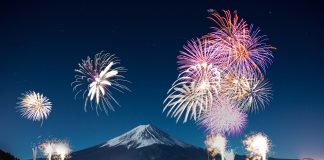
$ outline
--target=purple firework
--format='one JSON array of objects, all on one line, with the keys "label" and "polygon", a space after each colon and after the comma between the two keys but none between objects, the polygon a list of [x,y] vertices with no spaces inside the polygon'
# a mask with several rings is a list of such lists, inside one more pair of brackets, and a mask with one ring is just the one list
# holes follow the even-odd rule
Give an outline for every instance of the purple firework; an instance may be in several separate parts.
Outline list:
[{"label": "purple firework", "polygon": [[184,51],[180,51],[180,55],[177,56],[179,65],[178,69],[182,71],[190,68],[200,66],[201,68],[205,68],[210,65],[217,65],[223,62],[220,54],[219,55],[215,47],[210,40],[205,38],[203,39],[198,39],[198,38],[187,42],[187,43],[188,44],[183,47]]},{"label": "purple firework", "polygon": [[202,115],[198,121],[199,124],[204,127],[206,132],[210,135],[211,134],[223,134],[232,135],[238,133],[240,133],[242,129],[243,129],[247,122],[247,115],[246,113],[241,111],[237,105],[228,99],[224,97],[220,97],[219,99],[215,100],[213,105],[210,109],[210,110],[206,112]]},{"label": "purple firework", "polygon": [[219,13],[213,13],[211,18],[219,27],[213,27],[214,31],[206,36],[210,39],[215,46],[216,50],[227,56],[226,57],[226,63],[223,64],[224,67],[230,67],[229,69],[233,70],[240,74],[251,73],[260,75],[265,71],[267,67],[272,61],[273,56],[271,50],[273,47],[265,43],[267,37],[263,35],[259,35],[260,30],[258,28],[254,29],[252,25],[248,26],[248,24],[241,18],[240,21],[236,12],[232,18],[230,11],[224,11],[226,17],[222,17]]}]

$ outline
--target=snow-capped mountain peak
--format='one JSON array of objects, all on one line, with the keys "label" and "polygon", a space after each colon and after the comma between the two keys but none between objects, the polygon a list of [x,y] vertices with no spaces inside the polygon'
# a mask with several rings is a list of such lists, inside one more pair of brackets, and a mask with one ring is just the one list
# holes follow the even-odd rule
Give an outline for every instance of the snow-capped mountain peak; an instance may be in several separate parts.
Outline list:
[{"label": "snow-capped mountain peak", "polygon": [[104,144],[100,146],[100,148],[105,147],[125,146],[129,149],[132,148],[136,148],[136,149],[148,146],[155,144],[158,144],[172,146],[176,146],[184,148],[188,147],[192,147],[191,145],[183,143],[184,142],[179,141],[172,137],[167,134],[166,133],[151,125],[141,125],[127,132],[122,135],[112,139],[108,141]]}]

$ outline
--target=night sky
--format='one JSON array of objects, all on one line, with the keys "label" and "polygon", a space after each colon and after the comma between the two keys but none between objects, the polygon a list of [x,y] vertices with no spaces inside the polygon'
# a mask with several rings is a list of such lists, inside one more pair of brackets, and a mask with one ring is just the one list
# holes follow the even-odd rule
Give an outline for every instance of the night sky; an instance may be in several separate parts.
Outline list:
[{"label": "night sky", "polygon": [[[74,151],[102,143],[141,124],[152,124],[180,140],[203,147],[204,133],[194,122],[176,124],[175,119],[166,118],[166,113],[162,114],[162,103],[171,84],[178,76],[176,57],[186,41],[203,35],[211,31],[210,27],[216,25],[206,18],[210,14],[206,11],[211,8],[219,12],[224,9],[237,10],[238,14],[250,23],[261,28],[261,34],[265,34],[271,39],[267,42],[277,48],[274,52],[274,62],[269,68],[266,75],[273,87],[273,97],[269,106],[261,112],[249,114],[248,124],[241,135],[230,138],[230,147],[242,154],[246,153],[241,143],[245,134],[262,131],[268,135],[273,144],[270,155],[276,157],[292,158],[311,157],[324,158],[324,85],[323,80],[324,76],[323,11],[323,5],[317,3],[276,0],[267,1],[211,0],[173,1],[122,1],[118,2],[71,1],[53,2],[35,1],[31,2],[0,1],[0,54],[1,58],[0,99],[0,149],[8,151],[20,158],[25,159],[32,157],[31,147],[42,139],[51,138],[68,139]],[[124,94],[116,93],[115,98],[122,104],[107,116],[102,111],[98,117],[95,111],[83,112],[84,99],[79,98],[75,100],[71,85],[74,78],[74,70],[79,62],[88,56],[92,56],[102,50],[116,54],[128,71],[124,76],[133,83],[128,85],[132,92]],[[22,93],[29,90],[34,90],[42,93],[52,101],[54,107],[49,117],[43,124],[22,118],[16,109],[18,100]]]}]

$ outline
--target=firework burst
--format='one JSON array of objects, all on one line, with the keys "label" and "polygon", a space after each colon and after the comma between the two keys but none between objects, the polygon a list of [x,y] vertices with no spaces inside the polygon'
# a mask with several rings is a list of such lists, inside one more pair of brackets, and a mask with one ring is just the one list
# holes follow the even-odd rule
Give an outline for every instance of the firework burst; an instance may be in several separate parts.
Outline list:
[{"label": "firework burst", "polygon": [[177,117],[177,122],[178,122],[183,113],[186,112],[184,118],[184,123],[187,122],[190,112],[191,114],[190,118],[194,118],[195,119],[200,116],[203,110],[207,107],[209,103],[211,103],[212,96],[210,95],[206,95],[202,92],[198,91],[201,85],[196,83],[195,81],[192,82],[187,84],[185,83],[178,84],[170,89],[169,92],[169,96],[165,99],[164,103],[166,103],[165,108],[164,106],[163,112],[168,108],[170,108],[167,114],[168,115],[172,112],[171,117]]},{"label": "firework burst", "polygon": [[211,135],[207,136],[207,138],[205,142],[205,144],[207,148],[208,153],[214,158],[217,154],[220,154],[222,158],[222,160],[224,160],[224,156],[227,144],[227,141],[225,137],[219,134],[215,134],[217,135]]},{"label": "firework burst", "polygon": [[123,78],[125,77],[119,74],[127,71],[124,67],[113,67],[120,64],[120,62],[116,56],[102,52],[101,52],[95,55],[94,59],[89,58],[88,56],[86,60],[82,60],[82,63],[78,64],[79,68],[74,71],[78,74],[75,77],[76,80],[72,83],[73,89],[76,93],[75,97],[80,94],[86,99],[84,107],[85,111],[88,103],[92,106],[92,104],[95,104],[97,113],[99,108],[99,110],[103,109],[107,114],[108,112],[107,107],[112,110],[114,110],[113,106],[111,102],[112,101],[118,105],[118,103],[112,95],[111,89],[113,89],[123,93],[125,90],[129,91],[129,89],[120,82],[128,82]]},{"label": "firework burst", "polygon": [[240,133],[242,129],[243,129],[247,122],[247,116],[245,112],[241,112],[241,111],[236,105],[236,104],[226,98],[221,97],[215,101],[213,105],[210,109],[210,110],[206,112],[202,115],[198,121],[199,124],[204,127],[207,133],[210,134],[226,134],[230,135],[238,133]]},{"label": "firework burst", "polygon": [[251,73],[261,75],[266,69],[268,65],[272,63],[273,56],[271,50],[271,49],[275,49],[265,43],[267,36],[259,36],[260,31],[258,28],[254,30],[253,25],[249,27],[244,19],[240,19],[240,21],[236,12],[233,17],[229,11],[225,11],[225,17],[223,17],[217,12],[213,13],[210,19],[214,21],[219,27],[212,27],[215,31],[205,36],[213,40],[216,49],[227,57],[226,63],[223,63],[223,66],[234,70],[241,74]]},{"label": "firework burst", "polygon": [[40,149],[41,149],[45,157],[47,157],[48,160],[51,160],[52,155],[55,153],[55,143],[51,141],[48,141],[40,145]]},{"label": "firework burst", "polygon": [[192,41],[192,43],[189,43],[188,48],[184,47],[188,53],[184,52],[178,57],[180,66],[179,69],[183,69],[180,73],[177,80],[173,84],[171,88],[168,92],[169,96],[168,95],[164,102],[166,104],[163,110],[164,111],[169,108],[168,116],[173,110],[172,117],[177,117],[177,123],[184,112],[185,114],[184,119],[184,123],[187,122],[189,116],[196,120],[204,110],[205,110],[212,104],[214,96],[217,95],[220,88],[220,84],[221,72],[217,66],[213,64],[213,50],[211,47],[207,47],[208,42],[204,41]]},{"label": "firework burst", "polygon": [[59,142],[55,144],[55,151],[56,155],[60,157],[61,160],[63,160],[70,154],[71,150],[69,144],[66,142]]},{"label": "firework burst", "polygon": [[261,133],[258,133],[256,134],[246,138],[243,142],[243,144],[246,146],[246,150],[249,151],[252,156],[261,156],[262,158],[262,160],[266,160],[266,155],[270,148],[270,142],[266,135],[265,135]]},{"label": "firework burst", "polygon": [[206,68],[207,66],[211,64],[216,65],[220,63],[221,63],[222,58],[219,54],[215,54],[217,53],[217,51],[213,44],[212,46],[210,40],[206,39],[207,38],[201,39],[196,39],[189,41],[183,48],[185,49],[182,51],[180,51],[180,55],[178,55],[178,62],[179,66],[178,69],[181,70],[185,70],[198,65],[202,68]]},{"label": "firework burst", "polygon": [[255,111],[259,110],[259,108],[263,109],[270,101],[271,93],[271,88],[269,82],[265,80],[264,79],[263,77],[259,78],[256,77],[251,75],[238,75],[230,76],[232,75],[227,75],[225,79],[222,82],[223,89],[222,93],[228,97],[232,100],[237,102],[239,107],[244,111]]},{"label": "firework burst", "polygon": [[43,94],[32,91],[27,91],[29,92],[24,93],[22,97],[20,98],[20,102],[18,102],[18,109],[23,117],[34,121],[40,121],[46,119],[51,111],[52,105],[52,104],[47,97],[46,98]]}]

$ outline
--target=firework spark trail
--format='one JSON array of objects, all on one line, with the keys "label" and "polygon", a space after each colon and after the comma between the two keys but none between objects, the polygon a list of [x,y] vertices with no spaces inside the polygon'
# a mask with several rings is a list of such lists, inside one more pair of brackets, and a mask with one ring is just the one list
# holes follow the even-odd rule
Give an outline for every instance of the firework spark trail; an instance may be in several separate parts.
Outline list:
[{"label": "firework spark trail", "polygon": [[246,138],[243,142],[243,143],[245,146],[247,151],[249,151],[252,156],[261,156],[262,158],[262,160],[266,160],[266,155],[270,148],[270,142],[266,135],[261,133],[258,133],[256,134]]},{"label": "firework spark trail", "polygon": [[23,94],[22,93],[23,97],[19,98],[20,102],[18,102],[18,111],[20,111],[22,117],[26,118],[30,120],[37,121],[42,121],[47,118],[50,112],[51,112],[52,104],[47,97],[46,98],[43,94],[34,92],[35,91],[29,91]]},{"label": "firework spark trail", "polygon": [[32,148],[33,160],[36,160],[37,158],[37,147],[33,147],[35,148]]},{"label": "firework spark trail", "polygon": [[224,11],[226,17],[222,17],[218,12],[213,13],[211,17],[208,17],[212,20],[219,26],[215,27],[212,27],[215,31],[205,36],[212,40],[218,51],[226,55],[228,61],[222,65],[225,67],[230,66],[230,69],[234,69],[236,71],[241,74],[251,73],[261,75],[272,62],[273,55],[271,49],[275,49],[265,43],[267,36],[259,36],[260,31],[257,27],[255,30],[251,24],[249,28],[247,23],[243,19],[239,20],[237,13],[234,13],[233,19],[230,11]]},{"label": "firework spark trail", "polygon": [[233,135],[241,132],[247,122],[247,115],[245,112],[241,112],[241,111],[236,104],[226,98],[220,97],[218,100],[214,101],[214,103],[210,110],[206,112],[202,115],[198,121],[198,124],[204,128],[209,135],[220,134],[225,135],[225,134],[229,135]]},{"label": "firework spark trail", "polygon": [[219,134],[215,135],[212,135],[208,136],[205,142],[205,144],[209,153],[213,158],[218,154],[220,154],[222,158],[222,160],[224,160],[224,154],[226,149],[227,143],[227,141],[225,137]]},{"label": "firework spark trail", "polygon": [[75,98],[81,93],[83,98],[85,97],[85,103],[84,107],[85,111],[88,103],[92,106],[93,102],[95,104],[97,113],[99,108],[99,110],[103,109],[107,114],[108,112],[107,107],[112,110],[114,110],[113,106],[111,102],[112,101],[118,105],[119,104],[112,95],[111,89],[116,90],[124,94],[124,90],[131,91],[127,87],[120,83],[123,82],[128,82],[120,73],[126,72],[126,69],[123,67],[113,67],[120,64],[120,62],[116,56],[102,52],[101,52],[95,55],[94,60],[87,56],[87,59],[78,64],[79,68],[75,70],[76,74],[75,77],[75,81],[72,83],[73,89],[76,93]]}]

